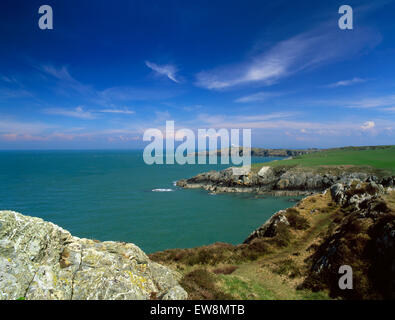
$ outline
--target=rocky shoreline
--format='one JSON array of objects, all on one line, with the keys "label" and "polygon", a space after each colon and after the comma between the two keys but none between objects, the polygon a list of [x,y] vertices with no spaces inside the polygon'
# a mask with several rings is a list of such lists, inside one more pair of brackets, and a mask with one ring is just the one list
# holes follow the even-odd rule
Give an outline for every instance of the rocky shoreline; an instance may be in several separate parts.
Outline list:
[{"label": "rocky shoreline", "polygon": [[264,166],[257,172],[238,169],[236,174],[234,168],[230,168],[220,171],[212,171],[199,174],[194,177],[177,181],[176,185],[183,188],[192,189],[201,188],[213,193],[240,192],[244,192],[273,195],[276,196],[287,196],[310,195],[317,192],[321,192],[337,183],[346,183],[351,180],[372,181],[387,187],[393,187],[395,184],[395,176],[379,177],[370,173],[346,170],[319,170],[308,168],[294,167],[288,168]]}]

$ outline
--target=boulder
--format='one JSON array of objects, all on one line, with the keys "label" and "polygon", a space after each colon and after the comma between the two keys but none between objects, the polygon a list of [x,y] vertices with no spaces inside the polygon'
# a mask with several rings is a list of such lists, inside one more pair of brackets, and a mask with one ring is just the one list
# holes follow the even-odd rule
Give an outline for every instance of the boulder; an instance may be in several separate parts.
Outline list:
[{"label": "boulder", "polygon": [[330,189],[331,195],[334,201],[338,203],[343,203],[345,198],[344,187],[341,183],[336,183],[338,184],[334,184]]},{"label": "boulder", "polygon": [[184,299],[188,296],[178,283],[180,275],[173,270],[151,261],[143,251],[134,244],[109,241],[102,242],[95,240],[83,239],[72,236],[69,232],[54,224],[38,218],[26,216],[12,211],[0,211],[0,299],[14,300],[22,297],[29,300],[42,299],[58,300],[145,299],[149,299],[153,297],[161,299]]},{"label": "boulder", "polygon": [[334,201],[344,206],[352,206],[356,208],[356,209],[360,209],[360,206],[368,200],[375,198],[385,193],[385,189],[383,186],[372,181],[368,182],[363,182],[360,180],[349,180],[346,184],[338,183],[333,185],[330,189],[331,195]]}]

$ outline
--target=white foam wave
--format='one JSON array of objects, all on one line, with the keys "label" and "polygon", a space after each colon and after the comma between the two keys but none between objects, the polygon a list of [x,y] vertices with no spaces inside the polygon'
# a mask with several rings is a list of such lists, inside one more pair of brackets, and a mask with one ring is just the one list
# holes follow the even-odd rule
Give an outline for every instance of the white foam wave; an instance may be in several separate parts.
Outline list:
[{"label": "white foam wave", "polygon": [[152,192],[171,192],[175,190],[172,189],[153,189]]}]

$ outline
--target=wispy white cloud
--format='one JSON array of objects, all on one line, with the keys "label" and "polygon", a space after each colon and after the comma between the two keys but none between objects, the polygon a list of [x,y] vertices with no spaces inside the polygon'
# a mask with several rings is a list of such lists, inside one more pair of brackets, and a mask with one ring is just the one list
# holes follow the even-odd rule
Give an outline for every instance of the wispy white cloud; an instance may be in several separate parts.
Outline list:
[{"label": "wispy white cloud", "polygon": [[365,130],[370,130],[374,128],[375,128],[375,122],[373,121],[366,121],[361,127],[361,129],[367,131]]},{"label": "wispy white cloud", "polygon": [[59,108],[52,108],[44,109],[43,112],[47,114],[57,115],[69,117],[84,119],[95,119],[95,115],[91,112],[90,111],[86,111],[80,106],[77,107],[73,109]]},{"label": "wispy white cloud", "polygon": [[73,77],[69,71],[68,66],[63,66],[59,67],[47,64],[43,64],[35,67],[40,71],[56,79],[57,81],[57,85],[61,88],[66,92],[69,93],[69,89],[71,89],[86,97],[96,97],[97,93],[92,86],[84,84]]},{"label": "wispy white cloud", "polygon": [[295,73],[324,64],[330,63],[340,59],[349,58],[360,52],[364,49],[376,46],[381,39],[381,36],[375,32],[364,28],[359,28],[353,31],[353,33],[340,32],[332,27],[325,27],[303,33],[289,39],[279,42],[270,49],[265,52],[237,65],[226,66],[213,70],[200,72],[197,76],[196,84],[201,87],[209,89],[223,89],[240,85],[252,83],[261,83],[265,85],[269,85],[283,78]]},{"label": "wispy white cloud", "polygon": [[212,115],[200,114],[191,126],[204,128],[208,126],[214,128],[238,129],[245,128],[252,129],[256,136],[264,136],[267,134],[282,134],[287,131],[290,135],[301,133],[304,135],[313,137],[315,135],[326,137],[358,136],[372,133],[377,134],[381,133],[390,134],[392,131],[387,128],[395,128],[395,120],[385,119],[364,120],[352,119],[340,121],[333,121],[300,119],[300,114],[291,112],[277,112],[273,113],[256,115]]},{"label": "wispy white cloud", "polygon": [[34,95],[31,91],[27,90],[24,85],[19,82],[14,76],[0,76],[0,82],[3,82],[5,86],[0,88],[0,96],[3,98],[16,98],[33,97]]},{"label": "wispy white cloud", "polygon": [[352,96],[348,96],[347,98],[325,99],[318,99],[320,100],[312,99],[313,100],[306,99],[302,102],[305,105],[317,107],[339,107],[353,109],[375,109],[378,111],[391,112],[395,111],[395,95],[370,96],[359,94]]},{"label": "wispy white cloud", "polygon": [[42,133],[48,130],[56,128],[56,126],[50,124],[39,122],[25,122],[3,117],[0,121],[0,134],[27,134],[32,135]]},{"label": "wispy white cloud", "polygon": [[276,112],[272,113],[265,114],[247,115],[231,115],[233,116],[226,115],[204,114],[206,113],[199,114],[194,122],[198,121],[203,127],[206,125],[217,128],[247,128],[260,127],[263,123],[288,119],[296,115],[296,112]]},{"label": "wispy white cloud", "polygon": [[183,110],[188,112],[195,111],[199,109],[203,108],[203,105],[190,105],[182,107]]},{"label": "wispy white cloud", "polygon": [[147,61],[145,63],[147,67],[161,75],[163,75],[167,77],[171,80],[177,83],[179,83],[179,81],[176,77],[177,69],[174,65],[167,64],[169,65],[158,65],[154,63]]},{"label": "wispy white cloud", "polygon": [[371,122],[360,123],[352,121],[344,121],[340,122],[330,121],[315,121],[282,120],[277,120],[265,121],[231,122],[226,122],[218,124],[218,128],[249,128],[255,130],[267,130],[281,133],[285,130],[289,131],[297,131],[306,134],[314,135],[316,134],[326,136],[340,136],[352,134],[356,134],[359,132],[363,132],[373,128]]},{"label": "wispy white cloud", "polygon": [[131,110],[128,108],[124,108],[120,109],[105,109],[99,110],[96,112],[105,113],[122,114],[135,114],[135,111]]},{"label": "wispy white cloud", "polygon": [[33,95],[30,91],[23,89],[2,88],[1,88],[0,89],[0,97],[5,98],[16,98],[33,97]]},{"label": "wispy white cloud", "polygon": [[122,103],[134,101],[141,101],[167,99],[175,96],[179,94],[179,89],[172,88],[150,87],[116,86],[100,90],[96,89],[91,85],[83,83],[75,78],[70,72],[68,66],[55,66],[47,64],[42,64],[33,66],[44,74],[57,80],[50,84],[54,87],[55,91],[63,95],[68,95],[77,94],[80,98],[93,104],[101,106],[105,108],[109,106],[114,109]]},{"label": "wispy white cloud", "polygon": [[128,101],[137,101],[156,100],[167,99],[173,97],[178,94],[177,90],[152,87],[139,88],[137,87],[123,87],[114,87],[108,88],[98,93],[98,99],[97,103],[107,105],[115,101],[121,101],[124,103]]},{"label": "wispy white cloud", "polygon": [[58,68],[52,65],[41,65],[39,68],[44,72],[60,80],[62,80],[72,82],[77,82],[70,74],[67,67],[65,66]]},{"label": "wispy white cloud", "polygon": [[391,95],[387,96],[374,97],[362,98],[358,98],[351,100],[341,101],[337,102],[337,104],[341,104],[346,107],[353,108],[359,108],[363,109],[372,108],[381,108],[382,110],[386,110],[390,111],[392,110],[390,109],[395,107],[395,95]]},{"label": "wispy white cloud", "polygon": [[19,83],[16,78],[11,76],[12,77],[6,76],[1,76],[0,79],[1,80],[4,82],[11,84],[19,84]]},{"label": "wispy white cloud", "polygon": [[339,87],[350,86],[358,83],[362,83],[367,81],[368,80],[364,79],[356,77],[356,78],[351,79],[349,80],[345,80],[339,81],[335,83],[330,84],[326,87]]},{"label": "wispy white cloud", "polygon": [[168,111],[156,111],[155,114],[155,121],[158,122],[163,122],[168,120],[172,120],[172,117]]},{"label": "wispy white cloud", "polygon": [[241,97],[235,100],[235,102],[242,103],[258,102],[262,102],[274,97],[277,97],[282,95],[281,93],[269,92],[260,92],[250,95]]}]

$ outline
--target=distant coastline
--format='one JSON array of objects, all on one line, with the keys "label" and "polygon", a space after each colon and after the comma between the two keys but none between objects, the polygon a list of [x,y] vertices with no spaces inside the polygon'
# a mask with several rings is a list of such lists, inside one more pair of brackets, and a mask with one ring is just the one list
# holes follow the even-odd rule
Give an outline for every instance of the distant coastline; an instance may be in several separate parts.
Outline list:
[{"label": "distant coastline", "polygon": [[315,148],[307,149],[278,149],[256,148],[234,147],[230,147],[232,148],[227,148],[208,151],[199,151],[192,154],[198,156],[220,156],[222,153],[230,155],[237,153],[241,156],[245,154],[246,152],[250,152],[250,155],[254,157],[286,157],[297,156],[319,151],[320,149]]}]

